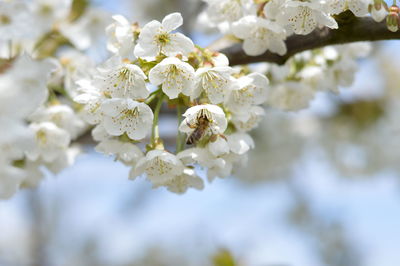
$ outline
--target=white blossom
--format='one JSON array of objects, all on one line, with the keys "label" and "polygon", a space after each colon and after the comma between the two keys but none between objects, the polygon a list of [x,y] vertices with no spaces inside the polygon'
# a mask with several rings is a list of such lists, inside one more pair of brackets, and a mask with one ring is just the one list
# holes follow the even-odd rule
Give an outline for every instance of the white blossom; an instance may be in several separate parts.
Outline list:
[{"label": "white blossom", "polygon": [[101,105],[107,98],[93,85],[93,81],[88,79],[84,79],[77,81],[78,88],[77,91],[81,93],[75,97],[74,100],[76,102],[84,105],[84,108],[82,114],[83,119],[87,122],[91,124],[97,124],[101,122],[103,117],[103,114],[100,109]]},{"label": "white blossom", "polygon": [[0,42],[3,41],[20,40],[20,39],[32,37],[33,33],[30,26],[31,26],[33,21],[30,13],[29,6],[25,3],[21,1],[0,1]]},{"label": "white blossom", "polygon": [[359,17],[364,16],[368,14],[368,5],[370,1],[368,0],[328,0],[327,3],[328,9],[331,14],[338,14],[343,12],[346,10],[350,10],[355,15]]},{"label": "white blossom", "polygon": [[187,168],[185,168],[182,174],[177,176],[172,180],[167,182],[164,184],[167,188],[170,191],[174,193],[181,194],[185,193],[189,188],[193,188],[198,190],[202,190],[204,187],[204,183],[202,179],[196,175],[196,173],[195,169]]},{"label": "white blossom", "polygon": [[337,61],[326,71],[325,76],[326,83],[329,87],[329,84],[336,84],[331,87],[331,91],[338,92],[337,86],[348,87],[352,85],[354,80],[354,74],[358,68],[357,63],[353,60],[349,58],[343,58]]},{"label": "white blossom", "polygon": [[217,157],[212,154],[209,149],[205,148],[190,148],[178,153],[177,157],[186,164],[197,164],[207,169],[208,180],[211,181],[216,177],[220,177],[221,178],[229,176],[231,174],[233,167],[234,157],[237,158],[236,156],[232,156],[229,154],[224,154]]},{"label": "white blossom", "polygon": [[183,24],[183,20],[180,13],[173,13],[166,16],[161,22],[154,20],[146,24],[142,29],[139,36],[138,43],[135,48],[134,52],[135,56],[145,58],[153,58],[160,54],[163,54],[167,56],[174,56],[178,54],[183,54],[181,55],[186,56],[194,49],[194,45],[192,41],[181,33],[171,33]]},{"label": "white blossom", "polygon": [[269,20],[276,21],[277,17],[281,14],[285,4],[286,0],[270,0],[264,5],[263,12],[265,17],[269,19]]},{"label": "white blossom", "polygon": [[216,134],[222,134],[226,130],[227,126],[227,120],[224,112],[219,106],[215,105],[206,104],[204,105],[200,105],[194,106],[188,109],[183,115],[185,118],[180,125],[179,128],[180,131],[189,134],[193,132],[194,130],[193,126],[197,125],[199,117],[206,117],[209,122],[207,129],[207,133]]},{"label": "white blossom", "polygon": [[269,88],[268,86],[269,82],[267,78],[263,75],[259,73],[253,73],[242,77],[237,80],[237,85],[230,95],[226,103],[227,106],[233,111],[237,113],[247,112],[251,106],[261,104],[265,102],[268,96]]},{"label": "white blossom", "polygon": [[193,94],[193,98],[196,98],[204,91],[212,104],[218,104],[224,102],[225,98],[229,95],[232,84],[231,77],[233,70],[231,67],[215,67],[211,68],[207,67],[199,68],[196,72],[194,90]]},{"label": "white blossom", "polygon": [[30,116],[30,120],[36,122],[52,122],[60,128],[63,129],[69,133],[72,139],[75,139],[78,135],[85,128],[85,124],[77,115],[72,108],[67,105],[55,105],[45,108],[40,108],[34,113]]},{"label": "white blossom", "polygon": [[310,101],[314,98],[315,92],[309,87],[302,83],[292,81],[288,81],[277,85],[272,88],[268,101],[268,104],[273,107],[277,108],[281,110],[290,111],[295,111],[306,108],[309,106]]},{"label": "white blossom", "polygon": [[[211,182],[218,177],[219,178],[225,178],[231,175],[233,170],[233,163],[237,160],[238,156],[232,156],[232,154],[228,154],[223,158],[218,158],[220,163],[208,168],[207,174],[207,178],[209,182]],[[233,161],[232,158],[236,158]],[[239,158],[242,159],[244,158]]]},{"label": "white blossom", "polygon": [[155,66],[151,70],[149,74],[149,79],[152,84],[156,86],[161,85],[162,90],[170,99],[174,99],[178,97],[180,93],[182,93],[188,96],[192,96],[194,76],[195,73],[193,67],[187,63],[182,61],[175,57],[170,57],[165,59]]},{"label": "white blossom", "polygon": [[232,22],[237,20],[244,16],[246,12],[250,12],[250,10],[254,7],[254,3],[250,0],[205,0],[209,6],[207,10],[210,19],[215,22],[220,22],[227,21]]},{"label": "white blossom", "polygon": [[[297,76],[306,84],[313,88],[320,90],[329,90],[333,88],[336,88],[336,84],[331,82],[334,80],[328,79],[327,80],[326,74],[327,70],[327,66],[324,67],[320,65],[312,65],[306,67],[297,73]],[[322,63],[325,65],[326,63],[327,62]]]},{"label": "white blossom", "polygon": [[325,26],[333,29],[337,29],[338,25],[334,18],[328,14],[324,12],[323,7],[321,1],[317,0],[304,1],[298,0],[287,0],[285,6],[282,10],[282,13],[278,16],[277,21],[282,24],[288,26],[294,33],[299,34],[305,35],[311,33],[315,28]]},{"label": "white blossom", "polygon": [[70,11],[70,6],[72,2],[71,0],[34,0],[31,4],[31,13],[33,17],[35,27],[30,27],[36,34],[38,36],[42,35],[50,31],[56,22],[59,20],[67,19],[67,17]]},{"label": "white blossom", "polygon": [[36,143],[35,147],[31,150],[26,151],[26,154],[29,159],[34,161],[40,158],[47,162],[51,162],[64,153],[67,149],[70,143],[70,135],[64,130],[59,128],[54,124],[50,122],[44,122],[40,123],[32,123],[30,126],[31,130],[34,132],[35,136]]},{"label": "white blossom", "polygon": [[249,131],[253,129],[258,126],[258,125],[265,113],[264,109],[262,107],[258,106],[252,106],[247,112],[235,113],[233,117],[232,116],[232,121],[238,131]]},{"label": "white blossom", "polygon": [[272,52],[280,55],[284,55],[287,51],[286,45],[284,41],[286,38],[286,34],[283,28],[274,22],[259,17],[253,16],[246,16],[241,19],[233,24],[232,29],[233,34],[240,39],[244,39],[243,46],[244,51],[249,55],[255,56],[262,54],[268,50]]},{"label": "white blossom", "polygon": [[[177,157],[186,165],[192,165],[197,164],[208,169],[225,169],[223,168],[227,165],[226,164],[225,160],[219,156],[214,156],[210,151],[210,149],[204,148],[189,148],[177,154]],[[229,169],[226,169],[226,173],[230,174],[230,173]]]},{"label": "white blossom", "polygon": [[150,131],[153,123],[153,113],[149,106],[144,103],[137,102],[131,99],[114,98],[116,99],[110,99],[103,102],[100,108],[104,115],[102,123],[107,133],[113,136],[119,136],[125,133],[133,140],[140,140],[146,137]]},{"label": "white blossom", "polygon": [[134,50],[136,43],[136,37],[135,33],[136,27],[130,23],[124,16],[120,15],[115,15],[111,18],[115,21],[106,28],[106,32],[108,39],[107,45],[107,49],[111,52],[118,55],[122,58],[126,59],[134,60]]},{"label": "white blossom", "polygon": [[54,66],[49,60],[39,61],[34,60],[27,55],[22,55],[15,60],[9,70],[1,75],[0,76],[0,113],[3,114],[7,113],[12,116],[24,117],[30,114],[46,101],[48,96],[47,79]]},{"label": "white blossom", "polygon": [[60,52],[59,59],[59,66],[60,64],[59,72],[52,76],[56,76],[58,74],[59,79],[63,79],[62,83],[64,86],[64,88],[69,97],[73,98],[79,95],[78,89],[79,85],[76,83],[80,80],[85,79],[91,79],[93,75],[97,72],[94,66],[94,63],[89,56],[85,54],[74,49],[67,49]]},{"label": "white blossom", "polygon": [[139,160],[136,166],[132,170],[130,174],[130,178],[133,179],[142,174],[145,173],[148,179],[156,186],[162,185],[166,183],[183,174],[184,166],[180,160],[174,155],[166,151],[158,150],[150,150],[146,155],[146,156]]},{"label": "white blossom", "polygon": [[134,64],[128,63],[124,63],[118,55],[110,59],[98,69],[100,75],[96,76],[93,85],[99,88],[99,90],[115,98],[130,98],[135,100],[147,98],[150,93],[149,89],[146,86],[145,79],[147,78],[141,68]]},{"label": "white blossom", "polygon": [[143,153],[135,144],[127,142],[123,142],[118,140],[113,139],[109,139],[100,142],[95,148],[96,151],[103,153],[107,155],[111,155],[115,156],[116,160],[120,161],[127,165],[134,165],[144,156]]}]

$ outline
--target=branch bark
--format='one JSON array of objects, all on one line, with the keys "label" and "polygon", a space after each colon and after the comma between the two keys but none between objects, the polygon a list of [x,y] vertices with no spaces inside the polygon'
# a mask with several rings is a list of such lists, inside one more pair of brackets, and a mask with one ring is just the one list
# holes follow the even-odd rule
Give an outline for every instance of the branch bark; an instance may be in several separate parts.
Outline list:
[{"label": "branch bark", "polygon": [[261,62],[268,62],[282,65],[291,57],[296,54],[304,51],[319,48],[330,45],[344,44],[349,43],[363,41],[374,41],[400,39],[400,30],[394,33],[388,30],[385,21],[378,23],[369,17],[358,18],[345,12],[339,15],[337,19],[339,25],[339,29],[330,29],[326,27],[321,29],[318,29],[307,35],[293,35],[287,38],[286,43],[288,52],[283,56],[268,52],[258,56],[247,56],[242,49],[241,44],[237,43],[226,48],[219,50],[228,57],[231,65],[237,65]]}]

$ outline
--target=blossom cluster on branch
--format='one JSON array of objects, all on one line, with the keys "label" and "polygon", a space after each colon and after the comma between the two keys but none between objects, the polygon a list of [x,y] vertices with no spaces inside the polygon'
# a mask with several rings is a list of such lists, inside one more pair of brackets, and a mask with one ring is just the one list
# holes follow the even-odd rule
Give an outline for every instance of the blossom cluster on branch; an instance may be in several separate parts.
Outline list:
[{"label": "blossom cluster on branch", "polygon": [[[123,16],[113,16],[115,22],[106,29],[110,37],[107,47],[115,54],[98,68],[92,77],[78,81],[80,94],[74,100],[84,106],[84,116],[87,122],[94,125],[93,134],[94,139],[99,142],[96,149],[101,152],[115,156],[119,160],[132,168],[130,178],[145,174],[155,187],[166,186],[169,190],[179,193],[185,192],[188,187],[203,188],[203,181],[196,173],[200,166],[207,170],[209,180],[230,175],[233,165],[243,161],[248,150],[254,146],[253,140],[246,132],[255,127],[263,113],[263,109],[259,105],[266,101],[268,90],[268,79],[260,73],[252,73],[246,74],[229,66],[229,62],[223,54],[196,47],[189,38],[175,31],[183,22],[182,16],[178,12],[166,16],[161,22],[154,20],[140,28],[133,26]],[[164,103],[178,110],[179,132],[177,136],[175,153],[167,150],[159,133],[159,118],[161,109]],[[144,149],[140,149],[138,143],[147,143]]]},{"label": "blossom cluster on branch", "polygon": [[[205,176],[209,181],[230,175],[235,167],[245,164],[248,151],[255,146],[249,132],[257,126],[264,114],[263,104],[283,111],[294,111],[306,108],[318,91],[338,92],[338,87],[351,85],[357,66],[356,59],[367,55],[370,49],[368,43],[331,47],[305,52],[290,59],[282,66],[266,64],[232,67],[224,54],[195,45],[190,38],[178,31],[184,20],[180,13],[169,14],[161,21],[154,20],[141,27],[120,15],[110,16],[102,11],[87,5],[87,0],[35,0],[29,3],[17,0],[0,0],[0,198],[9,198],[20,188],[36,186],[46,171],[57,173],[71,165],[79,152],[78,139],[90,130],[98,152],[110,155],[130,168],[130,179],[143,175],[156,187],[162,186],[175,193],[184,193],[188,188],[203,189]],[[203,15],[224,32],[243,40],[244,51],[250,55],[257,55],[267,50],[279,54],[286,54],[285,38],[292,34],[307,34],[319,27],[339,27],[334,16],[348,9],[358,16],[370,14],[378,20],[386,18],[388,7],[379,0],[324,1],[320,0],[206,0],[209,6]],[[162,110],[171,110],[177,114],[175,129],[176,148],[166,144],[161,128]],[[111,56],[101,64],[94,63],[88,52],[105,34],[107,38],[106,46]],[[388,26],[393,25],[393,5],[389,13]]]},{"label": "blossom cluster on branch", "polygon": [[287,50],[285,43],[286,38],[293,35],[307,35],[316,29],[325,27],[333,29],[337,29],[339,26],[336,20],[338,15],[348,10],[352,12],[355,16],[360,17],[371,15],[374,20],[378,22],[383,21],[386,17],[388,29],[392,31],[397,31],[400,25],[399,10],[395,0],[390,9],[384,0],[255,0],[203,0],[209,4],[206,10],[201,17],[203,22],[207,24],[211,27],[217,27],[223,34],[230,34],[243,41],[243,48],[246,54],[253,56],[261,55],[267,51],[280,55],[286,54]]},{"label": "blossom cluster on branch", "polygon": [[[94,34],[96,27],[105,28],[107,17],[106,12],[89,7],[82,18],[72,6],[72,1],[66,0],[38,0],[29,2],[23,1],[0,1],[0,138],[0,198],[7,198],[13,195],[19,188],[30,187],[35,187],[43,177],[46,170],[56,174],[73,163],[75,157],[79,152],[79,147],[71,144],[88,128],[86,124],[77,112],[71,99],[75,86],[75,80],[77,76],[81,76],[91,60],[81,53],[78,49],[87,49],[98,36]],[[54,56],[57,49],[67,43],[78,48],[74,49],[65,49]],[[85,7],[79,7],[83,11]]]}]

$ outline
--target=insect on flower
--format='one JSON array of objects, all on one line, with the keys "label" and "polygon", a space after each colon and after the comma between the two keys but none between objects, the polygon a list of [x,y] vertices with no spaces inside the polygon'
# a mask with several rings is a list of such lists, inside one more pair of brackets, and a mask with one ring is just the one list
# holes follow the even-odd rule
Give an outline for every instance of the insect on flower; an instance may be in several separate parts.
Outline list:
[{"label": "insect on flower", "polygon": [[187,121],[187,125],[194,130],[189,136],[187,139],[186,144],[191,145],[191,144],[195,144],[205,136],[210,124],[211,122],[212,124],[212,119],[210,119],[210,115],[206,109],[202,109],[198,114],[197,120],[195,124],[191,124]]}]

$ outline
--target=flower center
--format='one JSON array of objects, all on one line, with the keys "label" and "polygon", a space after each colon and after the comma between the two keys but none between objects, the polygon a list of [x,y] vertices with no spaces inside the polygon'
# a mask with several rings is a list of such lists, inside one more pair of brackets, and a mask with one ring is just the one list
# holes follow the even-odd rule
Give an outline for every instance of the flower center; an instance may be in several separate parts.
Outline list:
[{"label": "flower center", "polygon": [[50,5],[44,4],[40,6],[39,13],[42,15],[48,15],[52,13],[53,12],[53,8]]},{"label": "flower center", "polygon": [[207,94],[208,93],[208,89],[210,86],[210,84],[212,88],[222,93],[222,86],[226,84],[228,82],[224,78],[213,71],[207,71],[204,75],[203,84],[203,88],[207,90]]},{"label": "flower center", "polygon": [[169,34],[167,33],[162,33],[158,35],[157,34],[156,39],[157,43],[161,44],[163,46],[169,43],[170,41]]},{"label": "flower center", "polygon": [[231,0],[222,4],[222,6],[221,13],[225,15],[226,16],[228,20],[232,21],[237,19],[241,17],[242,13],[242,9],[241,5],[240,0]]},{"label": "flower center", "polygon": [[207,120],[211,123],[213,123],[212,115],[211,114],[209,110],[205,109],[201,109],[198,113],[196,119],[198,120],[202,119],[202,120],[206,119]]},{"label": "flower center", "polygon": [[167,174],[171,172],[172,170],[172,166],[159,158],[160,157],[157,157],[153,160],[152,160],[146,170],[148,173],[152,173],[154,176],[158,176]]},{"label": "flower center", "polygon": [[136,118],[139,114],[139,112],[138,107],[133,108],[135,109],[126,109],[121,112],[121,116],[122,115],[120,118],[121,120],[127,118]]},{"label": "flower center", "polygon": [[258,39],[265,40],[267,38],[269,31],[268,29],[261,27],[257,29],[255,33],[255,37]]},{"label": "flower center", "polygon": [[60,113],[56,113],[52,115],[51,118],[51,119],[57,126],[62,127],[63,115]]},{"label": "flower center", "polygon": [[47,143],[47,139],[46,132],[42,130],[39,130],[36,134],[36,138],[38,142],[42,145],[45,145]]},{"label": "flower center", "polygon": [[127,94],[130,87],[134,85],[135,79],[135,75],[133,71],[127,67],[123,67],[119,69],[110,73],[104,81],[107,84],[106,89],[112,94],[110,95],[114,95],[114,93],[121,93],[125,96]]},{"label": "flower center", "polygon": [[236,91],[234,91],[233,96],[235,100],[236,103],[241,104],[251,103],[253,99],[254,96],[253,91],[251,86],[248,86]]},{"label": "flower center", "polygon": [[183,74],[184,74],[182,70],[175,65],[171,64],[173,65],[170,65],[166,72],[167,72],[168,78],[175,80],[176,80],[177,77]]},{"label": "flower center", "polygon": [[11,24],[11,18],[9,16],[2,14],[0,14],[0,25],[7,25]]},{"label": "flower center", "polygon": [[[130,76],[130,72],[131,73],[129,69],[127,68],[123,68],[119,71],[118,75],[118,79],[121,81],[128,80]],[[114,87],[117,87],[118,85],[119,84],[114,84]]]}]

